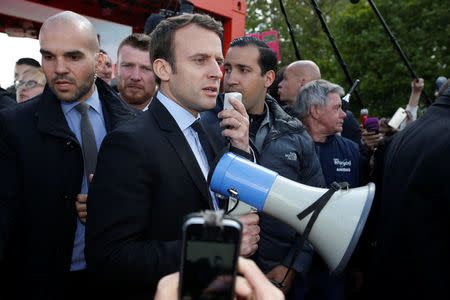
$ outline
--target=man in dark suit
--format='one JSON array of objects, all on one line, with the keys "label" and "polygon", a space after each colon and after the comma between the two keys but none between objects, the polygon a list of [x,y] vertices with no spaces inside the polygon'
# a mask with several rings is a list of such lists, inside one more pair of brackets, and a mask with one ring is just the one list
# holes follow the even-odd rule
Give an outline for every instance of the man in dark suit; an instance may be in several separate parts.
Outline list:
[{"label": "man in dark suit", "polygon": [[[138,113],[119,98],[106,83],[98,79],[95,85],[95,72],[100,63],[99,46],[94,26],[85,18],[72,12],[63,12],[49,18],[42,26],[39,37],[42,56],[42,66],[48,81],[43,94],[30,101],[0,112],[0,262],[4,278],[1,282],[0,297],[16,299],[86,299],[88,284],[85,273],[86,265],[84,257],[84,220],[86,212],[81,202],[85,202],[88,183],[87,161],[93,162],[96,158],[96,150],[89,157],[85,148],[88,144],[98,148],[105,134],[120,123],[133,117]],[[82,122],[87,119],[77,109],[82,106],[87,107],[87,117],[94,135],[86,142]]]},{"label": "man in dark suit", "polygon": [[379,224],[372,268],[368,282],[371,288],[366,299],[417,299],[448,299],[450,295],[449,289],[450,247],[450,191],[448,187],[450,162],[450,88],[440,91],[440,96],[420,118],[395,135],[389,145],[384,159],[383,186],[380,205]]},{"label": "man in dark suit", "polygon": [[[150,55],[154,72],[160,88],[147,111],[106,137],[99,154],[98,168],[89,191],[86,252],[89,271],[99,282],[103,282],[107,287],[104,291],[113,291],[113,296],[128,299],[151,299],[159,279],[165,275],[178,270],[180,262],[181,238],[181,229],[185,216],[189,213],[206,209],[215,209],[222,206],[208,188],[206,180],[209,169],[208,147],[201,143],[200,133],[194,127],[199,117],[199,112],[214,108],[222,74],[220,67],[223,62],[221,39],[223,30],[221,24],[207,15],[187,14],[163,20],[151,34]],[[229,139],[233,150],[245,155],[250,155],[248,134],[249,122],[245,107],[238,101],[231,101],[235,109],[220,112],[221,126],[225,127],[220,136],[208,131],[211,148],[225,146],[225,137]],[[240,221],[244,224],[241,254],[246,256],[256,252],[259,236],[258,215],[245,215]]]}]

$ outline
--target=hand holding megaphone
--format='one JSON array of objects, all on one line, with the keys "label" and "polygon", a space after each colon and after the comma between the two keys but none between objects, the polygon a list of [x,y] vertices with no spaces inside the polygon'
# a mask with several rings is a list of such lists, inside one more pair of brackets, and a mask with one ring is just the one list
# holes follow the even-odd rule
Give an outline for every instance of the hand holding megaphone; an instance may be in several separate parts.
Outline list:
[{"label": "hand holding megaphone", "polygon": [[[310,218],[314,215],[314,211],[305,215],[304,211],[308,210],[329,190],[305,185],[288,179],[271,170],[251,162],[232,153],[226,153],[218,162],[212,173],[210,184],[211,190],[225,196],[230,196],[248,205],[254,211],[261,211],[278,219],[294,228],[298,233],[303,234]],[[375,186],[372,182],[362,187],[344,190],[337,190],[325,204],[317,218],[309,234],[308,239],[327,264],[332,273],[340,273],[345,267],[360,237],[370,210],[375,191]]]}]

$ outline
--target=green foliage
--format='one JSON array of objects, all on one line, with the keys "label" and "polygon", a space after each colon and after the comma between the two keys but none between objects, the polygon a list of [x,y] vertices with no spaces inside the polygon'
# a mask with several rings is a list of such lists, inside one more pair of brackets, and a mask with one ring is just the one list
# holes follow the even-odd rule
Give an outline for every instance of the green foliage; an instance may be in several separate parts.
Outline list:
[{"label": "green foliage", "polygon": [[[347,0],[316,0],[329,29],[353,79],[360,79],[358,90],[363,103],[369,110],[370,116],[391,116],[399,106],[405,107],[409,97],[412,78],[410,72],[368,1],[363,0],[354,5]],[[389,1],[375,0],[373,1],[407,59],[418,76],[425,78],[425,93],[434,101],[435,81],[438,76],[450,77],[449,67],[450,61],[449,41],[450,27],[448,20],[448,1],[418,0],[405,0]],[[283,0],[290,23],[294,31],[296,43],[302,59],[311,59],[319,65],[323,78],[339,84],[348,90],[350,85],[315,12],[309,0]],[[278,31],[281,61],[280,68],[297,59],[286,22],[280,8],[279,0],[247,0],[246,33],[259,32],[273,29]],[[350,108],[357,116],[361,108],[354,94],[351,99]],[[425,97],[422,95],[420,103],[422,108],[426,107]]]}]

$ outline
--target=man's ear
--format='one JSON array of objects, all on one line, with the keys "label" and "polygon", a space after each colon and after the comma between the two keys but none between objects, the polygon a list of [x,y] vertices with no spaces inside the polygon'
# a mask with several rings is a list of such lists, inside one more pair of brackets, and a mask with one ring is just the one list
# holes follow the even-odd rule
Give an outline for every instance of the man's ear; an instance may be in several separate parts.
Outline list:
[{"label": "man's ear", "polygon": [[117,62],[114,69],[114,77],[118,77],[118,73],[119,65]]},{"label": "man's ear", "polygon": [[102,67],[105,62],[105,59],[103,53],[99,52],[95,54],[95,73],[98,73]]},{"label": "man's ear", "polygon": [[316,105],[311,105],[310,110],[310,114],[313,119],[320,119],[322,110],[320,106]]},{"label": "man's ear", "polygon": [[275,72],[272,70],[268,70],[264,75],[264,86],[265,88],[269,88],[272,84],[274,82],[275,76]]},{"label": "man's ear", "polygon": [[170,79],[170,75],[173,73],[170,64],[164,59],[156,59],[153,64],[153,70],[154,74],[160,78],[162,82],[163,81],[167,81]]}]

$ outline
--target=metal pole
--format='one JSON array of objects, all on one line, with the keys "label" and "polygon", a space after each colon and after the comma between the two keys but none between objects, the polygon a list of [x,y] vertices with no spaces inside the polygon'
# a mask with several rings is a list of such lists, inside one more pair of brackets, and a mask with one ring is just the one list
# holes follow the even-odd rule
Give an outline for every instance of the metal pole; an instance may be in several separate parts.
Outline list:
[{"label": "metal pole", "polygon": [[291,38],[295,51],[296,56],[298,60],[302,60],[301,59],[300,53],[297,47],[295,39],[294,32],[292,28],[288,19],[287,13],[286,13],[284,5],[282,1],[283,0],[279,0],[282,13],[283,13],[285,20],[287,24],[289,35],[290,33]]},{"label": "metal pole", "polygon": [[[323,17],[322,13],[319,8],[316,1],[315,0],[311,0],[311,4],[313,5],[314,9],[320,20],[323,29],[329,39],[334,51],[337,58],[343,70],[350,85],[351,86],[353,86],[354,82],[345,62],[340,52],[335,43],[334,39],[331,34]],[[357,90],[355,90],[354,93],[356,97],[357,98],[361,108],[365,107],[364,106]]]},{"label": "metal pole", "polygon": [[[391,41],[394,45],[399,54],[409,70],[411,74],[411,76],[417,80],[419,80],[419,78],[415,71],[413,69],[401,48],[400,47],[396,39],[392,33],[372,0],[368,0],[369,3],[379,19],[387,33]],[[422,92],[428,104],[430,105],[433,103],[425,92],[425,90],[422,91]]]}]

